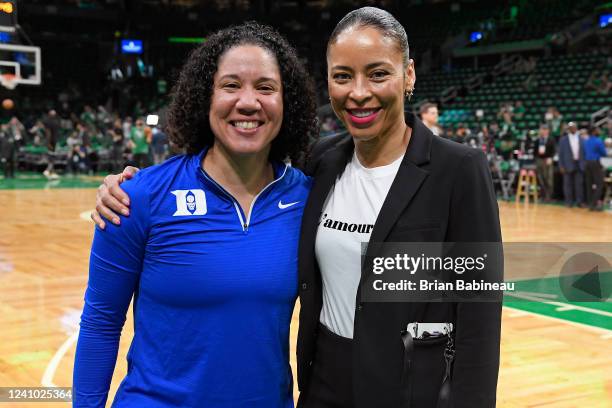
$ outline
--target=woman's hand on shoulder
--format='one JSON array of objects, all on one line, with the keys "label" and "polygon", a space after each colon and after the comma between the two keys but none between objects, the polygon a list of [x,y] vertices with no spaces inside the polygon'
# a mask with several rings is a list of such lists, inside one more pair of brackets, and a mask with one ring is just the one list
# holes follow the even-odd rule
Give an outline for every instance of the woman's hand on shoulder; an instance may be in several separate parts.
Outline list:
[{"label": "woman's hand on shoulder", "polygon": [[118,213],[128,217],[130,203],[129,196],[121,189],[120,184],[127,180],[131,179],[140,170],[132,166],[127,166],[121,174],[115,174],[107,175],[98,189],[96,197],[96,207],[91,214],[91,219],[97,224],[99,228],[104,229],[106,225],[104,219],[111,221],[113,224],[120,225],[120,219]]}]

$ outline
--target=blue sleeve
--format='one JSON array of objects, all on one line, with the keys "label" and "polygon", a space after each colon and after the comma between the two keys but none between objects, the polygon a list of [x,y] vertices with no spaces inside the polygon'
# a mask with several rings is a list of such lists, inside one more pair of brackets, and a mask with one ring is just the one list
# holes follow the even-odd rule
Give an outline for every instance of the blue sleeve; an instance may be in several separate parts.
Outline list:
[{"label": "blue sleeve", "polygon": [[607,157],[607,153],[604,142],[599,139],[598,140],[598,145],[599,151],[602,157]]},{"label": "blue sleeve", "polygon": [[130,217],[121,217],[120,227],[108,222],[105,231],[96,228],[90,256],[89,279],[85,295],[85,302],[81,320],[73,376],[73,407],[104,407],[107,397],[116,361],[120,336],[126,317],[126,313],[138,282],[142,267],[149,226],[150,203],[145,181],[140,174],[122,186],[132,201]]}]

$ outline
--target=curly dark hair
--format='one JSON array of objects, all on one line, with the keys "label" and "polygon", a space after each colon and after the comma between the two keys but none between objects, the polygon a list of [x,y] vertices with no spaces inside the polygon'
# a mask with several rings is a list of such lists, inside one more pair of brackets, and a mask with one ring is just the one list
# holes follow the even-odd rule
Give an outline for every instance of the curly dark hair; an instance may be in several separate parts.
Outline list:
[{"label": "curly dark hair", "polygon": [[210,127],[208,115],[213,91],[214,77],[221,56],[232,47],[243,45],[255,45],[267,50],[274,55],[279,65],[283,88],[283,120],[278,136],[272,141],[270,159],[283,160],[289,158],[296,161],[302,157],[308,146],[310,138],[316,136],[318,131],[314,86],[310,77],[299,60],[295,49],[274,28],[254,22],[247,22],[221,30],[208,37],[206,42],[192,51],[181,71],[178,80],[173,89],[167,119],[167,130],[172,143],[192,154],[200,151],[206,146],[212,146],[215,137]]}]

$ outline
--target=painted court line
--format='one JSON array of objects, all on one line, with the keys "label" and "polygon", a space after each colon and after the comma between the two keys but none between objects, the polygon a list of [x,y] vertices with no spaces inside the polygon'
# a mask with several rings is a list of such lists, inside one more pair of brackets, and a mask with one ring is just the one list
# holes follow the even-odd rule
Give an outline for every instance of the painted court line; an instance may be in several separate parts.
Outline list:
[{"label": "painted court line", "polygon": [[556,294],[544,293],[536,292],[520,291],[516,291],[514,292],[510,292],[510,294],[515,295],[521,295],[534,296],[539,298],[550,299],[556,299],[558,296]]},{"label": "painted court line", "polygon": [[523,299],[548,304],[554,306],[556,306],[563,311],[574,310],[578,310],[587,313],[596,314],[608,317],[612,317],[612,313],[602,310],[594,309],[582,306],[568,304],[563,302],[547,301],[542,299],[534,296],[525,295],[521,295],[514,293],[512,296]]},{"label": "painted court line", "polygon": [[53,379],[56,371],[62,359],[66,353],[78,339],[79,330],[77,329],[59,348],[53,357],[48,364],[42,377],[41,382],[42,386],[47,387],[55,387],[57,386],[53,383]]},{"label": "painted court line", "polygon": [[610,336],[609,338],[612,338],[612,330],[575,322],[555,317],[545,315],[533,312],[524,311],[520,309],[515,309],[509,306],[503,306],[503,308],[508,309],[513,312],[517,310],[530,315],[546,319],[555,320],[553,321],[564,323],[568,325],[574,326],[586,329],[595,332],[599,334],[604,338],[608,338],[602,336]]},{"label": "painted court line", "polygon": [[525,312],[518,310],[514,310],[513,308],[513,311],[508,314],[508,317],[513,318],[518,318],[526,316],[530,315],[529,314]]}]

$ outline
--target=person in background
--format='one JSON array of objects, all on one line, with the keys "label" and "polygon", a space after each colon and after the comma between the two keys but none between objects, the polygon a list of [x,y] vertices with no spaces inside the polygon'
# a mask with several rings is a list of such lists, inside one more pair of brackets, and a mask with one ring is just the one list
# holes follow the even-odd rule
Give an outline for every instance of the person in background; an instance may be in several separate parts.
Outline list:
[{"label": "person in background", "polygon": [[136,120],[135,126],[131,129],[130,139],[132,147],[133,159],[135,166],[142,168],[147,167],[149,164],[148,155],[149,157],[149,145],[151,140],[148,136],[145,126],[144,120],[141,117]]},{"label": "person in background", "polygon": [[608,119],[607,124],[600,128],[600,133],[603,138],[612,138],[612,113],[611,111],[608,115]]},{"label": "person in background", "polygon": [[526,109],[522,102],[523,101],[516,101],[514,108],[514,116],[518,119],[522,119],[524,116],[526,112]]},{"label": "person in background", "polygon": [[327,116],[323,121],[320,132],[321,137],[324,137],[334,135],[338,132],[339,128],[333,116]]},{"label": "person in background", "polygon": [[48,113],[47,117],[44,120],[46,143],[48,151],[47,156],[47,167],[43,173],[46,178],[55,179],[59,177],[55,171],[54,165],[55,159],[55,151],[59,136],[60,126],[59,119],[55,110],[51,109]]},{"label": "person in background", "polygon": [[124,163],[123,157],[124,145],[124,133],[122,128],[122,124],[120,119],[116,119],[110,132],[111,140],[112,145],[111,146],[110,159],[112,172],[116,172],[120,171],[123,167]]},{"label": "person in background", "polygon": [[568,122],[568,132],[563,136],[559,142],[559,165],[563,178],[563,187],[566,206],[570,207],[577,205],[584,208],[584,173],[585,169],[584,148],[584,143],[577,129],[577,125],[573,122]]},{"label": "person in background", "polygon": [[97,128],[103,132],[109,129],[113,123],[111,114],[107,111],[105,107],[99,104],[96,114],[96,118]]},{"label": "person in background", "polygon": [[505,115],[508,114],[511,120],[514,113],[514,106],[512,102],[503,102],[505,103],[501,103],[498,111],[496,115],[497,119],[499,120],[503,120]]},{"label": "person in background", "polygon": [[432,103],[427,102],[422,105],[419,110],[420,115],[423,122],[436,136],[442,136],[444,132],[442,128],[438,124],[439,117],[439,113],[437,105]]},{"label": "person in background", "polygon": [[[153,154],[153,160],[154,164],[159,164],[163,162],[166,158],[168,151],[168,138],[165,132],[157,126],[152,128],[152,139],[151,146]],[[118,168],[118,172],[120,172],[122,168]]]},{"label": "person in background", "polygon": [[537,90],[539,82],[538,83],[538,78],[537,73],[533,72],[528,75],[528,76],[521,84],[524,91],[529,92],[536,90]]},{"label": "person in background", "polygon": [[548,124],[540,124],[539,133],[538,137],[535,141],[534,148],[534,153],[536,164],[537,179],[541,190],[541,195],[545,202],[550,202],[552,199],[554,184],[554,175],[553,158],[556,152],[556,145],[554,140],[550,136],[550,130]]},{"label": "person in background", "polygon": [[489,127],[486,123],[480,124],[480,130],[477,134],[478,139],[483,152],[487,153],[492,153],[494,150],[494,136]]},{"label": "person in background", "polygon": [[587,128],[581,128],[579,132],[581,139],[584,141],[588,140],[590,136],[589,130],[585,129]]},{"label": "person in background", "polygon": [[444,132],[442,136],[442,137],[448,140],[453,140],[454,142],[455,137],[454,128],[453,130],[452,126],[448,126],[445,130],[444,128]]},{"label": "person in background", "polygon": [[549,127],[552,138],[558,139],[563,131],[563,117],[556,107],[549,107],[546,112],[544,116],[545,116],[545,120]]},{"label": "person in background", "polygon": [[86,125],[81,122],[77,122],[76,128],[77,136],[80,142],[83,146],[90,146],[91,142],[91,139],[90,134]]},{"label": "person in background", "polygon": [[489,124],[489,130],[490,138],[494,140],[499,139],[500,137],[500,133],[501,131],[498,123],[494,121]]},{"label": "person in background", "polygon": [[501,136],[503,137],[507,135],[513,138],[517,136],[518,131],[513,120],[513,115],[510,111],[506,111],[502,114],[501,131]]},{"label": "person in background", "polygon": [[459,123],[457,126],[456,132],[455,133],[455,137],[454,141],[458,143],[466,144],[468,140],[468,139],[471,135],[471,130],[463,123]]},{"label": "person in background", "polygon": [[593,91],[592,94],[599,94],[604,95],[608,94],[612,87],[612,82],[608,78],[608,71],[603,71],[600,73],[594,70],[585,84],[585,91]]},{"label": "person in background", "polygon": [[473,148],[481,148],[482,146],[483,135],[479,133],[473,133],[470,131],[465,135],[464,139],[464,143],[469,146]]},{"label": "person in background", "polygon": [[91,106],[89,105],[85,105],[84,109],[80,116],[80,122],[83,123],[90,133],[94,133],[95,132],[96,124],[96,116],[95,112]]},{"label": "person in background", "polygon": [[122,125],[124,140],[129,140],[131,135],[132,125],[132,118],[128,116],[124,120],[122,124]]},{"label": "person in background", "polygon": [[69,171],[73,176],[79,174],[79,173],[86,174],[88,170],[87,167],[87,151],[81,140],[79,138],[77,132],[72,132],[68,138],[66,142],[69,149],[68,166]]},{"label": "person in background", "polygon": [[34,125],[28,131],[31,136],[31,143],[35,146],[41,147],[46,145],[46,131],[45,126],[42,120],[37,120]]},{"label": "person in background", "polygon": [[591,211],[601,211],[603,208],[601,197],[603,189],[604,175],[602,166],[600,161],[602,157],[607,157],[607,152],[604,143],[599,137],[599,130],[591,126],[589,130],[589,138],[584,142],[585,172],[587,199],[588,206]]},{"label": "person in background", "polygon": [[8,124],[9,125],[8,130],[11,134],[17,146],[21,146],[25,144],[25,138],[26,132],[24,126],[15,115],[10,120]]},{"label": "person in background", "polygon": [[10,129],[10,125],[6,124],[2,124],[0,130],[0,161],[2,164],[5,179],[14,178],[15,176],[15,170],[17,162],[17,142]]},{"label": "person in background", "polygon": [[85,123],[81,122],[77,122],[76,127],[77,136],[79,143],[81,147],[80,152],[84,152],[86,157],[85,158],[84,165],[80,168],[84,168],[88,171],[92,170],[94,166],[93,165],[97,160],[98,156],[95,150],[92,145],[93,141],[95,138],[95,131],[92,131],[90,126]]}]

